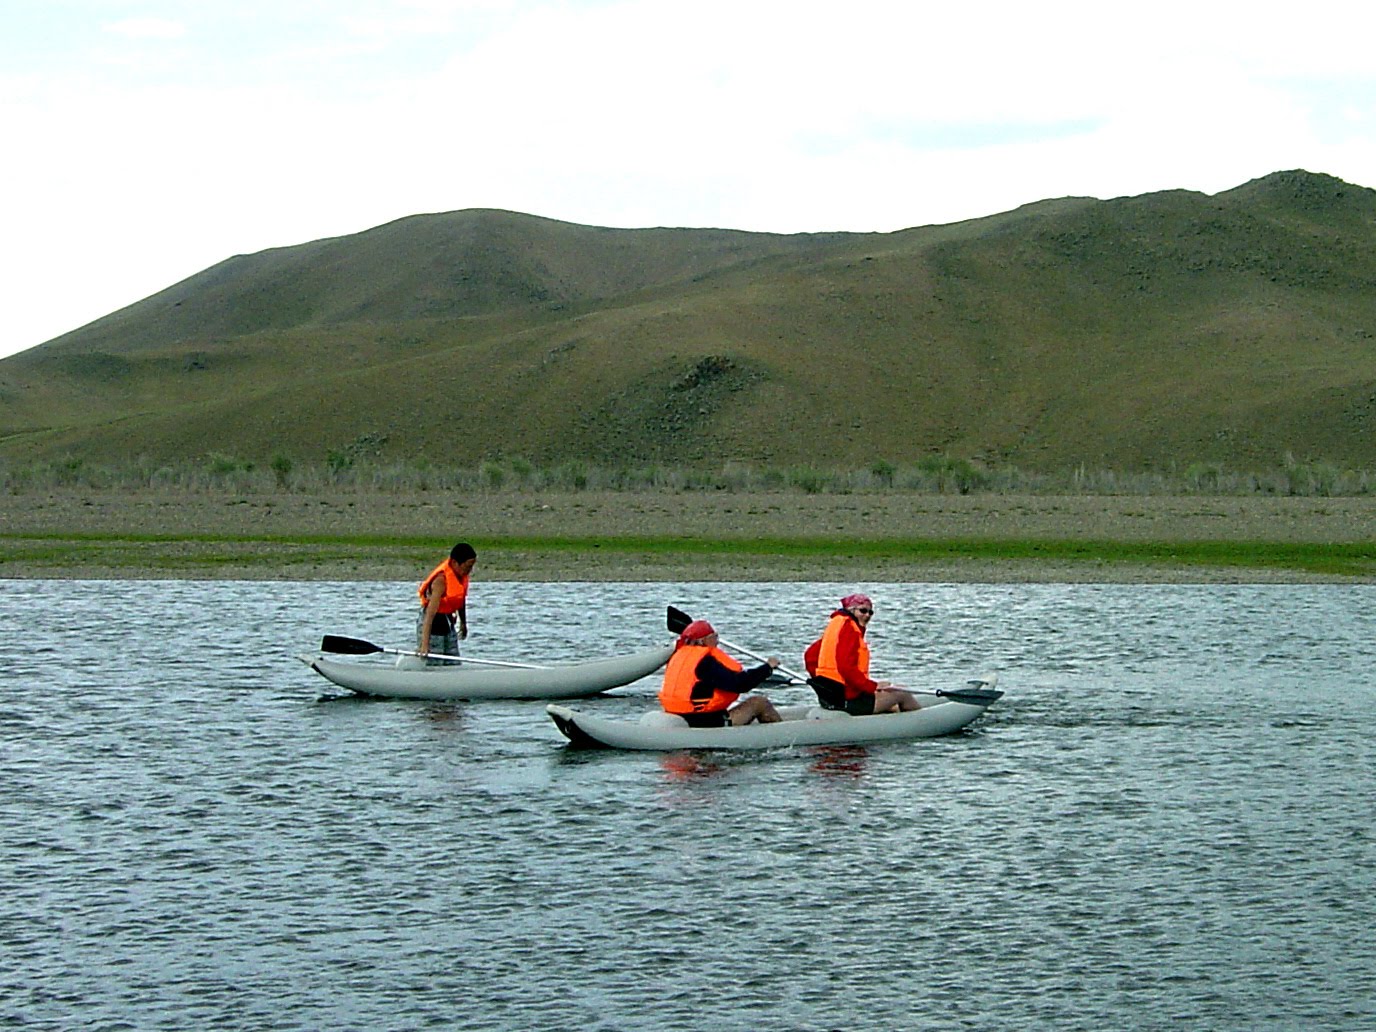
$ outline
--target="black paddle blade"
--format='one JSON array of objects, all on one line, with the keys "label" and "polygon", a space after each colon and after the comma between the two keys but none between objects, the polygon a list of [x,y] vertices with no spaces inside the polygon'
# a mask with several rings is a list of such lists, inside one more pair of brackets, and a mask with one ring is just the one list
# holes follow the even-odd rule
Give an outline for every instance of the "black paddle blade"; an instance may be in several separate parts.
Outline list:
[{"label": "black paddle blade", "polygon": [[671,605],[667,607],[667,629],[671,632],[677,634],[686,628],[692,621],[691,616]]},{"label": "black paddle blade", "polygon": [[958,690],[938,690],[935,694],[955,702],[981,706],[989,706],[1003,695],[1004,691],[987,688],[971,688]]},{"label": "black paddle blade", "polygon": [[366,655],[384,651],[381,647],[369,642],[354,638],[332,635],[325,635],[322,640],[320,650],[324,652],[357,655]]}]

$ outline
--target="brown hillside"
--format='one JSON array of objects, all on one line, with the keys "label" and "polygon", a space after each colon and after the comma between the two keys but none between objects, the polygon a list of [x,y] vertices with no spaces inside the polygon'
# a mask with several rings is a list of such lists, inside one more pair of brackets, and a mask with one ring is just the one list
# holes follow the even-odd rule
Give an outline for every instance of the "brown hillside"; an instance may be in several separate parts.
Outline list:
[{"label": "brown hillside", "polygon": [[760,463],[853,466],[941,453],[1027,468],[1152,468],[1206,461],[1241,469],[1274,467],[1290,456],[1372,467],[1376,378],[1376,192],[1305,172],[1282,172],[1215,196],[1178,191],[1105,201],[1077,198],[1043,202],[984,219],[886,234],[766,235],[717,230],[604,230],[489,210],[412,217],[364,233],[234,258],[95,323],[0,363],[0,457],[141,455],[163,460],[222,452],[260,460],[279,452],[310,462],[342,449],[466,464],[503,454],[541,461]]}]

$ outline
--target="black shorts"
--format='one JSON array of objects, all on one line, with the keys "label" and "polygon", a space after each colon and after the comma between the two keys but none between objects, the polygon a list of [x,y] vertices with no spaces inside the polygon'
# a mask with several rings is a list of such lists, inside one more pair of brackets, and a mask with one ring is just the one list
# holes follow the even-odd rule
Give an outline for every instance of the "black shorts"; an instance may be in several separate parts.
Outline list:
[{"label": "black shorts", "polygon": [[862,694],[855,698],[847,700],[845,696],[845,688],[841,683],[828,678],[815,676],[808,679],[808,684],[814,689],[821,707],[825,709],[843,711],[856,716],[874,714],[875,696],[871,694]]},{"label": "black shorts", "polygon": [[874,715],[875,709],[875,695],[867,692],[845,702],[845,711],[854,716]]},{"label": "black shorts", "polygon": [[723,727],[729,723],[729,713],[725,710],[684,714],[679,714],[690,727],[706,728]]}]

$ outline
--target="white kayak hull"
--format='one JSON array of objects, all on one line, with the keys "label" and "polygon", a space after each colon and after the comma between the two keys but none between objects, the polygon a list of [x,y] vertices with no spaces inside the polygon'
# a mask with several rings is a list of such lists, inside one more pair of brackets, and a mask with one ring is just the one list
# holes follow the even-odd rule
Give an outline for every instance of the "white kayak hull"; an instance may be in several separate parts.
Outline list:
[{"label": "white kayak hull", "polygon": [[798,746],[849,745],[936,737],[956,732],[976,720],[1002,693],[987,688],[993,681],[982,681],[979,692],[957,693],[964,698],[985,694],[978,702],[956,701],[937,694],[914,693],[922,706],[916,711],[865,716],[852,716],[813,705],[779,706],[782,721],[715,728],[691,728],[680,718],[656,710],[648,713],[638,721],[610,719],[552,704],[546,709],[558,728],[576,746],[648,751],[784,749]]},{"label": "white kayak hull", "polygon": [[299,658],[332,683],[359,694],[382,697],[433,700],[503,699],[564,699],[590,696],[631,683],[657,671],[672,655],[672,646],[663,646],[632,654],[588,661],[528,668],[495,667],[458,663],[407,669],[380,662],[356,662],[331,659],[321,655],[303,655]]}]

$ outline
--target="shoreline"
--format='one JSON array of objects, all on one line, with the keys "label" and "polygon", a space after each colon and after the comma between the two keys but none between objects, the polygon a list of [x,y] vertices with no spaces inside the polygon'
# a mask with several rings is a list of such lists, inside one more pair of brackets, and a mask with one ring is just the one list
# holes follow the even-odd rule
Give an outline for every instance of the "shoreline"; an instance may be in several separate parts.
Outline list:
[{"label": "shoreline", "polygon": [[[478,579],[556,581],[820,581],[1038,583],[1376,583],[1376,563],[1358,562],[1355,572],[1321,572],[1285,558],[1287,549],[1364,546],[1376,540],[1376,500],[1360,497],[930,495],[895,493],[828,495],[711,492],[429,493],[416,497],[373,492],[321,494],[65,489],[9,495],[0,504],[0,579],[413,580],[430,568],[455,540],[481,541]],[[1253,546],[1256,562],[1211,560],[1209,545]],[[1164,562],[1149,546],[1179,544],[1187,559]],[[1005,542],[1024,546],[1001,556]]]}]

